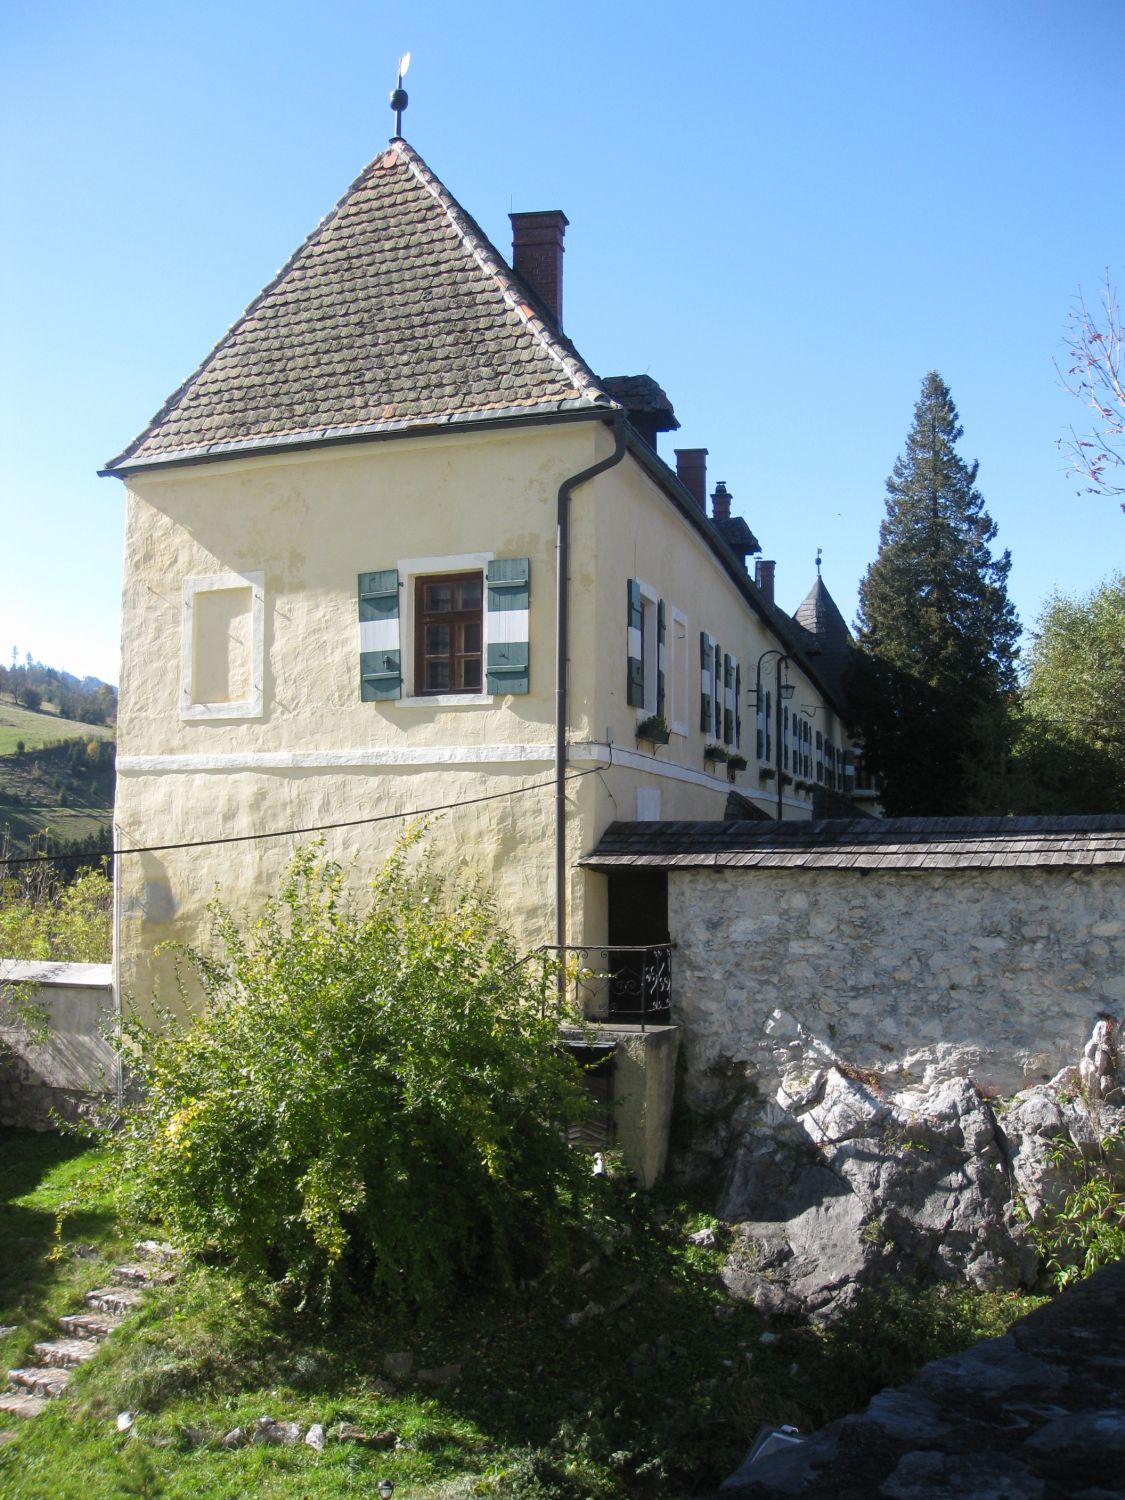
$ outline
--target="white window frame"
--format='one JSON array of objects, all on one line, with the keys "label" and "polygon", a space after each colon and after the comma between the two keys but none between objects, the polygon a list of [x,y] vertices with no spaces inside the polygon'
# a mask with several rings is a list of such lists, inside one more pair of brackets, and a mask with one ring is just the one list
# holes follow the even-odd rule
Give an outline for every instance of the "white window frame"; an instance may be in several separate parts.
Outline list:
[{"label": "white window frame", "polygon": [[[495,559],[495,552],[490,551],[463,554],[399,559],[396,565],[400,584],[399,602],[401,695],[398,699],[387,699],[384,706],[391,708],[415,708],[444,709],[452,707],[476,707],[492,705],[494,696],[487,691],[488,629],[487,584],[487,565]],[[419,695],[414,693],[415,675],[414,649],[416,580],[421,577],[469,572],[480,571],[482,576],[482,688],[481,692]]]},{"label": "white window frame", "polygon": [[640,822],[649,821],[660,821],[661,815],[661,789],[657,787],[637,787],[636,792],[636,821]]},{"label": "white window frame", "polygon": [[[263,714],[264,626],[264,570],[245,571],[186,577],[182,584],[180,718],[184,720],[203,720],[260,718]],[[195,701],[194,694],[195,600],[200,593],[247,590],[251,593],[250,696],[244,699],[220,702]]]},{"label": "white window frame", "polygon": [[[674,606],[669,606],[668,615],[671,626],[671,642],[666,641],[666,695],[668,711],[666,715],[671,732],[686,736],[690,731],[688,715],[689,661],[689,621],[687,615]],[[678,627],[682,627],[682,636],[677,636]]]}]

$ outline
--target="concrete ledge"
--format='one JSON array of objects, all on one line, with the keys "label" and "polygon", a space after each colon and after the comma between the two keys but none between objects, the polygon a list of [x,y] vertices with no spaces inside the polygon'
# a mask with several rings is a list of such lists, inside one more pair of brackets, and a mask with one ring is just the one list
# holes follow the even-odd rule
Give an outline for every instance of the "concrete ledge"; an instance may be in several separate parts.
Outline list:
[{"label": "concrete ledge", "polygon": [[112,984],[112,964],[74,963],[49,960],[27,960],[0,959],[0,983],[28,983],[38,985],[62,985],[72,988],[109,988]]},{"label": "concrete ledge", "polygon": [[7,986],[30,1008],[26,1018],[7,1009],[0,1013],[0,1123],[4,1125],[39,1130],[53,1129],[56,1116],[72,1122],[87,1117],[100,1099],[115,1088],[116,1058],[113,1046],[103,1033],[113,1018],[112,968],[107,964],[70,964],[61,962],[0,960],[0,987]]},{"label": "concrete ledge", "polygon": [[613,1116],[616,1144],[643,1189],[651,1187],[662,1174],[667,1156],[680,1034],[678,1026],[613,1025],[605,1022],[592,1022],[588,1029],[565,1027],[562,1034],[568,1043],[613,1048]]}]

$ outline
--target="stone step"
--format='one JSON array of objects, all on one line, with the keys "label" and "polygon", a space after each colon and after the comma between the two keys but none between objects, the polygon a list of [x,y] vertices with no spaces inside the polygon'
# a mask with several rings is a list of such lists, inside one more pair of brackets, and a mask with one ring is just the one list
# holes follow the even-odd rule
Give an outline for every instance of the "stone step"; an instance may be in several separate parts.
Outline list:
[{"label": "stone step", "polygon": [[143,1264],[123,1264],[112,1268],[111,1275],[113,1281],[119,1285],[145,1287],[150,1284],[150,1267]]},{"label": "stone step", "polygon": [[48,1406],[48,1398],[24,1392],[0,1392],[0,1414],[28,1418],[40,1415]]},{"label": "stone step", "polygon": [[112,1269],[111,1274],[114,1281],[121,1286],[150,1287],[169,1284],[175,1280],[175,1272],[170,1270],[158,1270],[151,1264],[133,1264],[118,1265]]},{"label": "stone step", "polygon": [[168,1242],[159,1242],[150,1239],[137,1242],[134,1247],[135,1253],[142,1259],[159,1262],[169,1265],[182,1259],[182,1251]]},{"label": "stone step", "polygon": [[71,1371],[67,1369],[37,1366],[8,1370],[8,1378],[10,1385],[18,1390],[28,1391],[35,1395],[52,1398],[62,1395],[70,1378]]},{"label": "stone step", "polygon": [[123,1319],[112,1314],[90,1311],[61,1316],[58,1321],[65,1334],[70,1338],[100,1340],[107,1338],[121,1323]]},{"label": "stone step", "polygon": [[132,1287],[115,1286],[95,1289],[85,1294],[85,1301],[90,1308],[113,1314],[125,1314],[140,1306],[144,1300],[144,1294],[142,1290]]},{"label": "stone step", "polygon": [[33,1352],[40,1362],[51,1367],[63,1369],[71,1369],[93,1357],[98,1348],[98,1339],[67,1338],[36,1343],[33,1347]]}]

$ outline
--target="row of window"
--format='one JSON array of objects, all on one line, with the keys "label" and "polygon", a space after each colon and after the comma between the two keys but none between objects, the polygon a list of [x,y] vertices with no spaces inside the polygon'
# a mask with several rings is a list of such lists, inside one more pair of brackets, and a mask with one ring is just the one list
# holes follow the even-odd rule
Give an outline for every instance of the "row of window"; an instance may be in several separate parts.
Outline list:
[{"label": "row of window", "polygon": [[[529,559],[481,559],[481,566],[440,573],[415,571],[408,564],[358,575],[361,697],[367,702],[404,696],[403,609],[412,650],[406,659],[406,691],[420,698],[488,693],[525,694],[529,691]],[[253,717],[261,714],[265,583],[262,573],[245,573],[185,579],[181,711],[184,717]],[[644,713],[662,715],[675,733],[689,733],[688,619],[638,579],[628,580],[627,702]],[[741,667],[710,633],[700,632],[699,729],[705,736],[736,750],[741,745]],[[833,789],[845,789],[845,752],[786,703],[781,718],[781,762],[784,773]],[[774,764],[772,697],[766,689],[757,715],[757,757],[765,765]]]},{"label": "row of window", "polygon": [[[627,590],[626,702],[646,715],[661,715],[674,733],[687,735],[691,717],[688,682],[688,617],[661,597],[640,579],[629,579]],[[741,667],[708,632],[700,632],[700,665],[699,728],[707,737],[737,749],[741,740]]]},{"label": "row of window", "polygon": [[[781,729],[781,764],[783,773],[790,773],[794,780],[802,780],[824,786],[831,790],[845,790],[846,753],[819,729],[814,731],[811,720],[797,710],[783,703]],[[757,758],[764,765],[774,764],[772,691],[767,689],[763,693],[757,716]]]}]

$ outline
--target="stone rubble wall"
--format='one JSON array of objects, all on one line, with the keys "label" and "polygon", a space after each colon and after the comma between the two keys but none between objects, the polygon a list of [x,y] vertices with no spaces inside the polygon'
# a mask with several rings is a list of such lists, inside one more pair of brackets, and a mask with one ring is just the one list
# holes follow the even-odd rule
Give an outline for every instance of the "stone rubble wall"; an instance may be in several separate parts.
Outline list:
[{"label": "stone rubble wall", "polygon": [[669,877],[669,921],[676,949],[674,979],[676,1018],[683,1028],[688,1103],[706,1111],[750,1095],[765,1100],[834,1064],[876,1075],[880,1086],[896,1092],[969,1076],[986,1095],[1008,1096],[1048,1080],[1079,1057],[1101,1015],[1120,1017],[1125,1008],[1125,869],[1106,866],[1083,869],[1031,867],[930,871],[671,870]]}]

